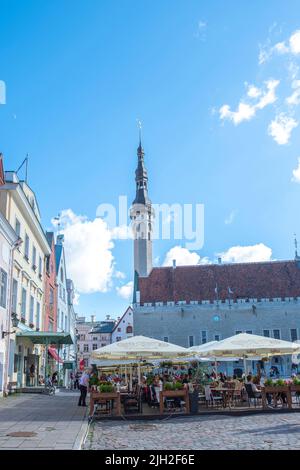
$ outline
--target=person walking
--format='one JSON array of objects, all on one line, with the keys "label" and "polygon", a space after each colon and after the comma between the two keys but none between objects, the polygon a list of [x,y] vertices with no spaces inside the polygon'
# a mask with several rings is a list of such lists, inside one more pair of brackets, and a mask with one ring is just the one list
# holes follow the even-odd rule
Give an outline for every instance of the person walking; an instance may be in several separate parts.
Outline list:
[{"label": "person walking", "polygon": [[80,397],[79,399],[78,406],[87,406],[86,403],[86,398],[88,389],[89,379],[90,376],[87,370],[82,375],[79,381]]},{"label": "person walking", "polygon": [[79,389],[79,383],[80,375],[78,371],[77,371],[75,375],[74,385],[74,389]]}]

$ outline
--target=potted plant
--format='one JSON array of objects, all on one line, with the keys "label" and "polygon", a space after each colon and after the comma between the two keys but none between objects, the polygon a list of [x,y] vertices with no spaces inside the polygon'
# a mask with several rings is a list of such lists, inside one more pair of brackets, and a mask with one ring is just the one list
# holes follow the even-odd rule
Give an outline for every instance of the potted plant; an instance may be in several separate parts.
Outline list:
[{"label": "potted plant", "polygon": [[294,377],[291,384],[290,383],[290,388],[292,392],[295,392],[300,393],[300,379],[296,377]]},{"label": "potted plant", "polygon": [[112,384],[108,383],[102,384],[104,383],[100,384],[100,393],[112,393],[114,390],[114,386]]}]

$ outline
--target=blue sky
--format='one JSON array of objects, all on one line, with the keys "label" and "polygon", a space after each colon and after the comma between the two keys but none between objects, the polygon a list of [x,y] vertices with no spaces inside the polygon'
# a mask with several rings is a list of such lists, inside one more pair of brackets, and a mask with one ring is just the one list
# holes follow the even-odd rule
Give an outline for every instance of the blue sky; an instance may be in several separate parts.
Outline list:
[{"label": "blue sky", "polygon": [[[205,242],[202,249],[192,255],[177,248],[178,262],[196,262],[204,258],[214,261],[218,253],[224,253],[224,260],[288,259],[294,257],[293,232],[300,234],[299,208],[300,174],[297,161],[300,156],[298,91],[300,97],[300,74],[297,69],[300,64],[297,32],[300,28],[299,4],[298,0],[239,2],[235,1],[165,0],[161,2],[142,0],[74,0],[28,1],[0,0],[0,80],[6,81],[7,103],[0,106],[0,147],[5,157],[5,169],[16,169],[28,151],[30,156],[28,181],[37,194],[45,228],[51,228],[51,219],[64,210],[65,235],[73,238],[66,241],[66,248],[72,259],[70,271],[78,280],[80,297],[77,309],[81,314],[120,315],[128,303],[116,290],[132,280],[132,241],[112,241],[103,223],[95,218],[97,206],[102,203],[117,204],[119,195],[127,195],[130,203],[134,197],[134,174],[138,141],[137,118],[143,121],[143,141],[149,178],[150,197],[154,203],[203,203],[205,207]],[[161,240],[154,243],[154,257],[162,265],[168,252],[175,246],[185,247],[185,240]]]}]

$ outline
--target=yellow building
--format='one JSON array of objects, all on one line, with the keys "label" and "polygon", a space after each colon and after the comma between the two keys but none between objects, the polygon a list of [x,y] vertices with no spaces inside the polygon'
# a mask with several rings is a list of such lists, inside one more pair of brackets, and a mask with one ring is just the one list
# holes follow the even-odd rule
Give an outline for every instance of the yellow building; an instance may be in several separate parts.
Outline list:
[{"label": "yellow building", "polygon": [[[23,242],[14,253],[12,291],[12,312],[17,314],[19,321],[17,331],[43,330],[44,287],[45,259],[51,252],[41,224],[41,218],[36,198],[34,193],[25,181],[20,181],[15,172],[5,172],[5,185],[0,186],[0,211],[8,221]],[[19,387],[23,386],[36,385],[38,381],[39,371],[43,366],[41,362],[41,348],[33,344],[30,340],[21,338],[14,334],[10,336],[11,341],[10,356],[14,364],[10,368],[9,382],[17,382]]]}]

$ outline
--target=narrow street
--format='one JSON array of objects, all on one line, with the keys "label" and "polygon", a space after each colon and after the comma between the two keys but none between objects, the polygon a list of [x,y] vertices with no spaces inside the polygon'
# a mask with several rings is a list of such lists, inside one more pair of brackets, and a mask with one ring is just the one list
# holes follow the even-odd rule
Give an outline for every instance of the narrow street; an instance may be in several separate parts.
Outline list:
[{"label": "narrow street", "polygon": [[54,396],[50,396],[38,394],[20,394],[13,395],[7,398],[0,398],[0,449],[28,449],[35,450],[46,449],[50,450],[69,449],[79,449],[87,428],[87,408],[77,407],[78,396],[78,392],[59,392]]}]

